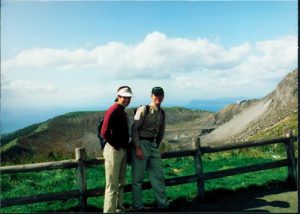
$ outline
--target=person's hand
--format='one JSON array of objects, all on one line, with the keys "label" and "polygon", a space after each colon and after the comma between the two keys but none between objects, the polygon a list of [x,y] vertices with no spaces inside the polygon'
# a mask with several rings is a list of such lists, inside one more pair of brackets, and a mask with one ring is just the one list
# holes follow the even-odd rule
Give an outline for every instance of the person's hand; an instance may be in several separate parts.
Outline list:
[{"label": "person's hand", "polygon": [[142,149],[140,147],[136,147],[135,150],[136,156],[138,160],[143,160],[144,157]]}]

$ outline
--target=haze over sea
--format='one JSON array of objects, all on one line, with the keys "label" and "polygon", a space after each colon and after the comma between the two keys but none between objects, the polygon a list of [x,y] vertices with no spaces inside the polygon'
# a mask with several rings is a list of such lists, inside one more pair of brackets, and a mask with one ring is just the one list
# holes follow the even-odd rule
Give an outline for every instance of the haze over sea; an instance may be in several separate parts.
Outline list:
[{"label": "haze over sea", "polygon": [[[94,106],[92,107],[73,107],[75,108],[66,107],[43,109],[37,110],[39,109],[24,109],[21,111],[2,111],[1,128],[1,134],[8,133],[21,129],[33,124],[40,123],[52,118],[69,112],[80,111],[104,111],[110,106],[100,106],[98,107]],[[185,105],[174,105],[168,104],[163,106],[165,107],[180,106],[186,108],[194,110],[203,110],[207,111],[216,112],[222,109],[226,106],[230,104],[243,100],[248,98],[238,97],[236,98],[223,98],[203,100],[194,100],[189,103]],[[139,105],[135,104],[130,104],[129,108],[133,108]]]}]

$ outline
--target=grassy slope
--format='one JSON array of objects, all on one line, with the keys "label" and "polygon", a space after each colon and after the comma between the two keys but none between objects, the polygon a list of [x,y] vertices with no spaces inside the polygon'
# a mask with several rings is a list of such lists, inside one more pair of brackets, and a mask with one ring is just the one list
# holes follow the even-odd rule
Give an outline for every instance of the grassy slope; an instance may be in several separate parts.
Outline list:
[{"label": "grassy slope", "polygon": [[250,140],[254,140],[263,139],[272,138],[277,136],[278,137],[284,136],[284,131],[287,130],[293,130],[293,135],[298,135],[298,115],[299,114],[295,113],[290,116],[286,118],[278,123],[267,129],[263,130],[255,135],[255,136],[250,137]]}]

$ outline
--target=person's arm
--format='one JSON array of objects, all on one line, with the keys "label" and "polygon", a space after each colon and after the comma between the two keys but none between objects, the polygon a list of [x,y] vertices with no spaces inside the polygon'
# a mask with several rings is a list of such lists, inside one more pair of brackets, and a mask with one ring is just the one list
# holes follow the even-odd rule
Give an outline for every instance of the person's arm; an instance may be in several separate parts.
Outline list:
[{"label": "person's arm", "polygon": [[160,129],[157,136],[156,141],[157,144],[159,145],[161,142],[164,136],[166,123],[165,120],[165,116],[163,117],[163,115],[164,113],[162,111],[164,110],[161,110],[161,115],[163,118],[161,118],[163,119],[162,124],[160,127]]},{"label": "person's arm", "polygon": [[106,141],[107,142],[116,149],[119,149],[114,139],[112,131],[113,129],[113,125],[114,121],[115,111],[108,111],[105,116],[103,121],[103,125],[101,130],[101,134]]},{"label": "person's arm", "polygon": [[135,115],[134,115],[132,127],[132,137],[133,143],[135,147],[135,152],[137,159],[141,160],[144,157],[143,154],[142,150],[140,146],[139,135],[139,129],[142,124],[143,119],[144,119],[146,107],[144,106],[142,106],[138,108]]},{"label": "person's arm", "polygon": [[136,147],[140,147],[139,136],[139,129],[142,124],[143,119],[144,119],[146,107],[144,106],[142,106],[138,108],[135,115],[134,115],[132,127],[132,138],[133,142]]}]

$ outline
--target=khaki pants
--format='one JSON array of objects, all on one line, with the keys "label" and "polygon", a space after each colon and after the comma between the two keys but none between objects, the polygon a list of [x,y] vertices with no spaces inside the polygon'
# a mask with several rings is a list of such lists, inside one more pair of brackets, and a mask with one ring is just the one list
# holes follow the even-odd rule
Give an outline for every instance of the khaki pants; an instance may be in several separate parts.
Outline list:
[{"label": "khaki pants", "polygon": [[148,141],[144,140],[140,140],[140,144],[144,155],[144,160],[138,160],[135,154],[134,147],[132,153],[132,190],[133,208],[143,208],[143,198],[142,185],[144,178],[145,173],[147,170],[151,185],[153,189],[158,208],[163,208],[168,206],[168,203],[166,195],[166,188],[164,179],[164,175],[160,153],[156,143],[152,143]]},{"label": "khaki pants", "polygon": [[105,161],[105,171],[106,183],[104,201],[103,213],[115,213],[117,209],[123,209],[123,195],[125,182],[126,170],[126,163],[127,153],[126,149],[122,149],[118,150],[114,149],[108,142],[104,148],[103,154]]}]

